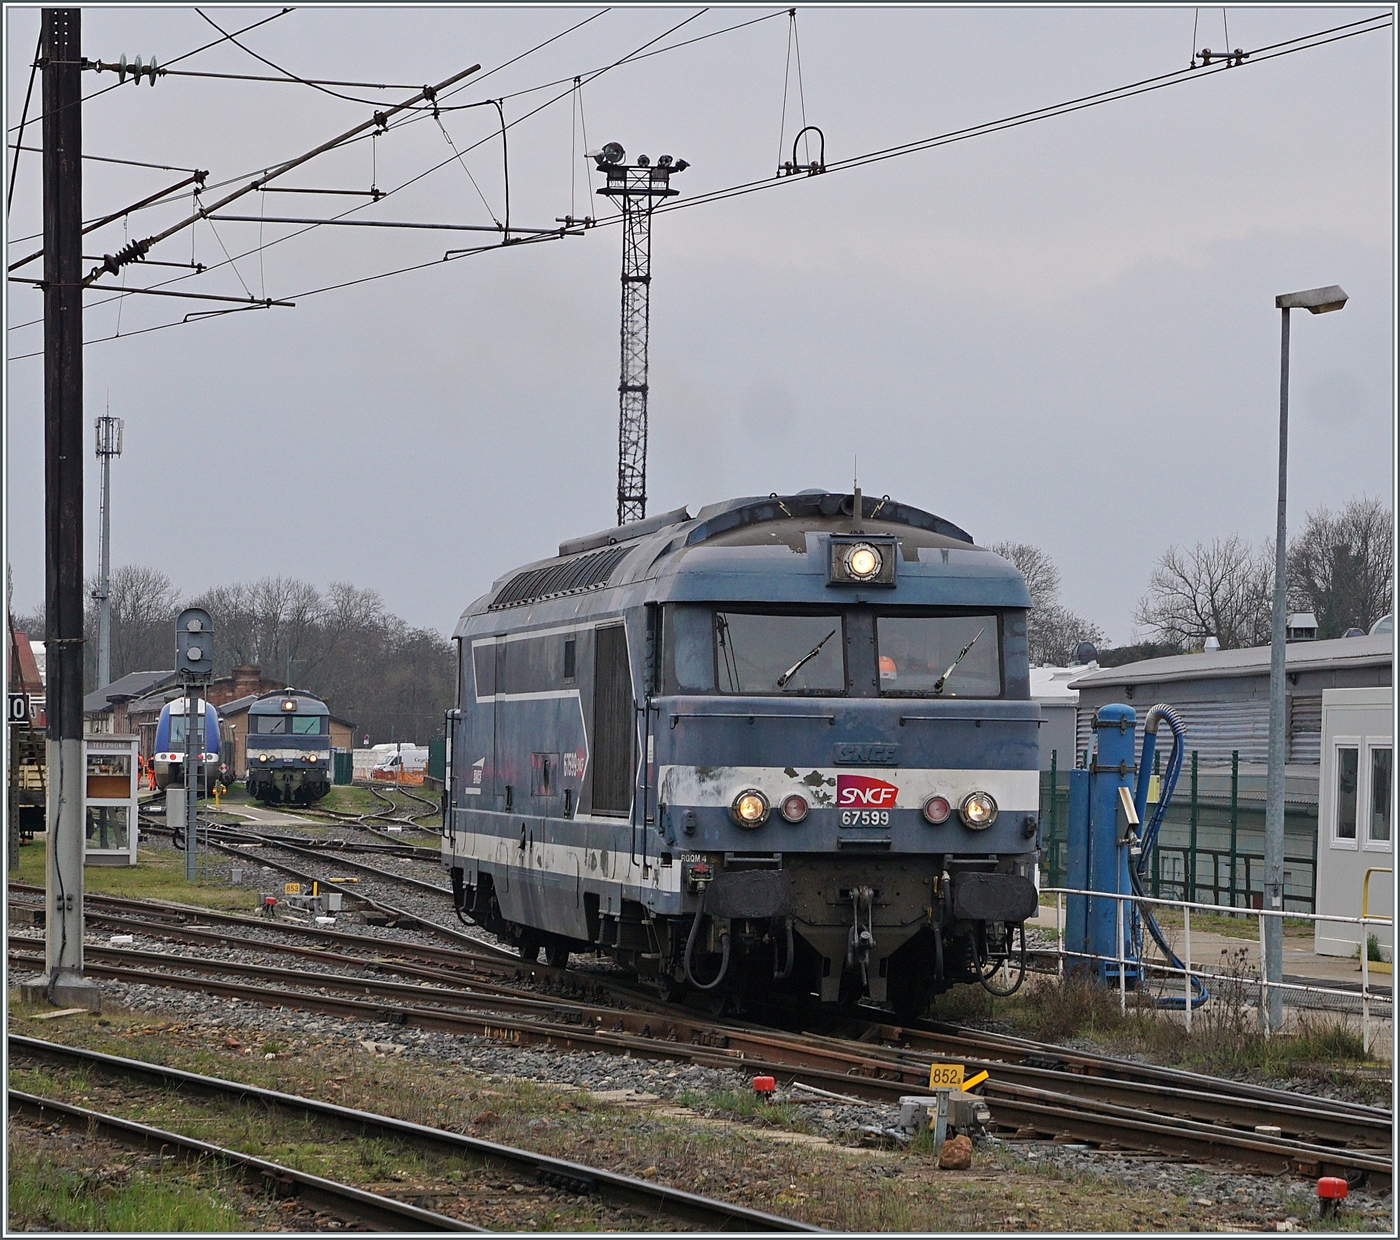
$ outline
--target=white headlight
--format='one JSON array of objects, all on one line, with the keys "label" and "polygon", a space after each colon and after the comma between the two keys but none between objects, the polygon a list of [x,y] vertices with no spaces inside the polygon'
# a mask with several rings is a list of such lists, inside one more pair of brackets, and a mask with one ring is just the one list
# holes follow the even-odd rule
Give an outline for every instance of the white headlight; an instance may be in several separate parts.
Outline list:
[{"label": "white headlight", "polygon": [[978,791],[970,794],[964,799],[960,807],[960,813],[965,824],[971,829],[978,830],[987,828],[994,822],[998,812],[996,802],[989,793]]},{"label": "white headlight", "polygon": [[769,813],[769,801],[760,790],[748,789],[737,795],[731,805],[731,812],[736,822],[741,826],[748,828],[754,828],[763,824]]},{"label": "white headlight", "polygon": [[846,554],[846,568],[849,574],[856,579],[867,580],[877,575],[882,567],[882,556],[876,548],[867,543],[860,543],[853,546]]}]

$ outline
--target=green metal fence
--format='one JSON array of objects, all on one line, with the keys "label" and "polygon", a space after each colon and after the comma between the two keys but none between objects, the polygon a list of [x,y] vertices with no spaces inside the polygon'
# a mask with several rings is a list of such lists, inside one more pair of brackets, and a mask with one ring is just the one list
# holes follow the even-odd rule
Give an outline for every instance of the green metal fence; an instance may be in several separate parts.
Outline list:
[{"label": "green metal fence", "polygon": [[[1148,886],[1152,895],[1257,909],[1262,901],[1264,806],[1262,799],[1241,797],[1237,752],[1232,755],[1229,791],[1225,796],[1205,796],[1200,792],[1198,754],[1193,750],[1188,756],[1172,802],[1167,811],[1153,855]],[[1284,908],[1315,913],[1317,806],[1306,801],[1285,802]],[[1042,881],[1045,886],[1063,886],[1066,881],[1069,771],[1061,767],[1055,752],[1050,770],[1041,772]]]}]

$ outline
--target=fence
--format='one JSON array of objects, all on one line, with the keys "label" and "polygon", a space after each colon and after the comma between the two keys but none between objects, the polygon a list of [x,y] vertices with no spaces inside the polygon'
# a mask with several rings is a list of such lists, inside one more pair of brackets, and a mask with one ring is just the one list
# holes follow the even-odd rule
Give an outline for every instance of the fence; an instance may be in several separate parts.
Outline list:
[{"label": "fence", "polygon": [[[1200,794],[1198,751],[1189,752],[1172,801],[1165,815],[1146,886],[1153,897],[1202,900],[1236,909],[1258,909],[1262,904],[1264,805],[1258,798],[1240,796],[1239,751],[1233,752],[1229,790],[1225,797]],[[1295,800],[1285,803],[1284,910],[1311,913],[1316,910],[1317,805]],[[1042,879],[1052,887],[1065,881],[1067,859],[1069,771],[1061,767],[1054,750],[1049,771],[1041,772]],[[1160,776],[1160,752],[1156,770]]]},{"label": "fence", "polygon": [[[1366,949],[1360,952],[1361,982],[1360,993],[1352,989],[1300,982],[1268,981],[1263,966],[1264,921],[1268,917],[1302,918],[1310,921],[1349,924],[1365,926],[1391,926],[1393,918],[1382,916],[1356,917],[1262,909],[1253,910],[1247,915],[1258,920],[1258,972],[1248,977],[1239,972],[1224,973],[1193,964],[1191,948],[1191,913],[1239,915],[1231,906],[1057,887],[1043,887],[1041,894],[1056,897],[1056,953],[1060,972],[1092,962],[1116,967],[1121,1011],[1127,1011],[1127,981],[1129,973],[1140,969],[1143,981],[1152,973],[1164,979],[1179,978],[1183,985],[1185,1028],[1191,1032],[1193,1011],[1192,994],[1193,980],[1238,986],[1258,987],[1260,1024],[1265,1038],[1272,1034],[1267,1013],[1270,990],[1279,992],[1285,999],[1290,994],[1327,995],[1352,1001],[1361,1000],[1363,1050],[1368,1055],[1371,1047],[1371,1004],[1378,1001],[1393,1013],[1393,1000],[1388,987],[1379,993],[1372,989]],[[1135,960],[1126,956],[1124,918],[1131,915],[1129,900],[1138,905],[1181,910],[1183,934],[1178,965],[1151,959]],[[1065,941],[1065,899],[1068,895],[1115,900],[1117,956],[1104,956],[1081,950],[1068,950]]]}]

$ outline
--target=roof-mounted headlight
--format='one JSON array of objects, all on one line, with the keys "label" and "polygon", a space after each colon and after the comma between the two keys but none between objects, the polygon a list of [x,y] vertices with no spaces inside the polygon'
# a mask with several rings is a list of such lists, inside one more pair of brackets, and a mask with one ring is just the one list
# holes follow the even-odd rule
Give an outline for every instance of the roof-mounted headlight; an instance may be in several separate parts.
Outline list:
[{"label": "roof-mounted headlight", "polygon": [[895,538],[880,535],[834,534],[830,540],[829,583],[834,584],[894,586],[895,582],[895,567],[897,544]]},{"label": "roof-mounted headlight", "polygon": [[853,546],[847,550],[845,560],[847,571],[854,578],[864,581],[869,580],[877,576],[882,566],[882,556],[877,549],[865,542]]}]

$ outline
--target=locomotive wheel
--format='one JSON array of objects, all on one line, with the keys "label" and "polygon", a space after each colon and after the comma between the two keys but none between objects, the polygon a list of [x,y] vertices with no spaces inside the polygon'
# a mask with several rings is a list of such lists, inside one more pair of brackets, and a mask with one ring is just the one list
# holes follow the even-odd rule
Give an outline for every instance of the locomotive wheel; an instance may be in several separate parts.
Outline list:
[{"label": "locomotive wheel", "polygon": [[522,960],[527,963],[537,963],[541,940],[536,932],[529,930],[522,930],[518,937],[517,942]]},{"label": "locomotive wheel", "polygon": [[556,940],[545,943],[545,960],[547,965],[556,968],[567,968],[570,954],[567,943],[560,940]]},{"label": "locomotive wheel", "polygon": [[684,982],[676,979],[669,973],[663,971],[656,979],[656,988],[660,999],[666,1003],[679,1002],[683,998],[688,988]]}]

